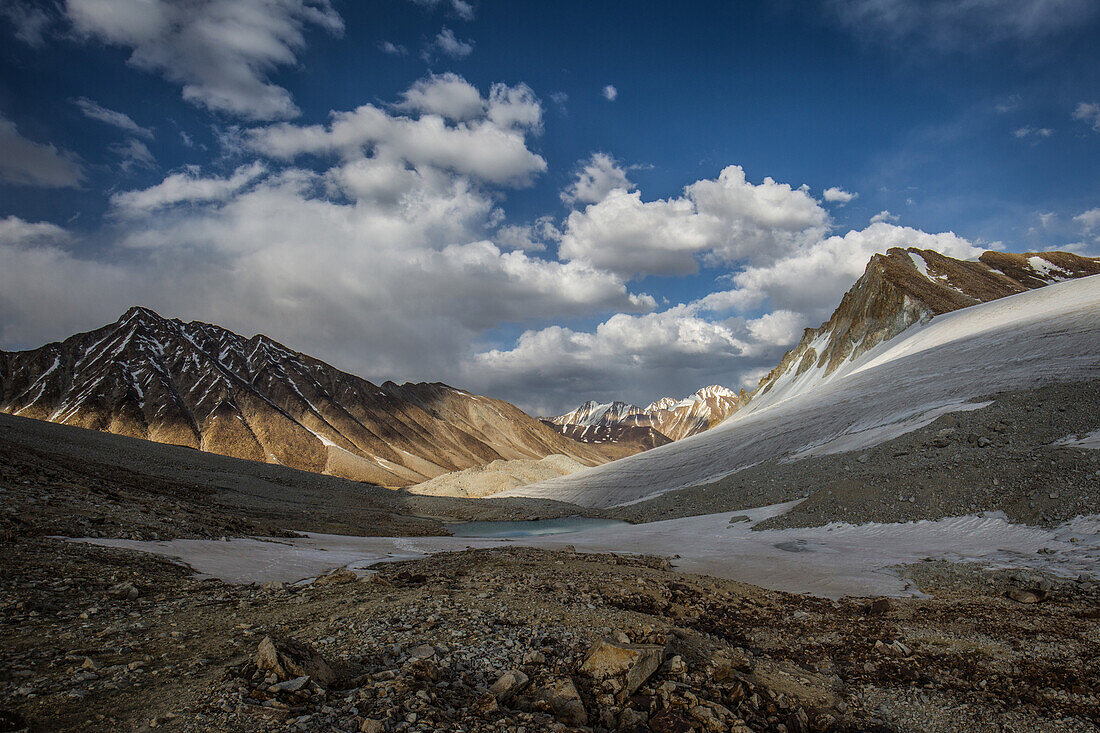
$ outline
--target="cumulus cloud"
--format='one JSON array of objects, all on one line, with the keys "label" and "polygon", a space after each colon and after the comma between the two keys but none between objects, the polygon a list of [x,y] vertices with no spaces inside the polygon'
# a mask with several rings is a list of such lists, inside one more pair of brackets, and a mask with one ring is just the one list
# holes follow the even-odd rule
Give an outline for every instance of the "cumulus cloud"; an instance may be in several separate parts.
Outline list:
[{"label": "cumulus cloud", "polygon": [[279,67],[295,64],[298,53],[306,46],[306,28],[316,26],[336,35],[343,31],[343,21],[327,0],[199,0],[183,3],[167,0],[66,0],[65,10],[74,28],[84,36],[131,49],[130,63],[138,68],[161,73],[172,82],[182,85],[184,99],[199,106],[253,120],[288,119],[300,114],[287,90],[269,81],[268,74]]},{"label": "cumulus cloud", "polygon": [[608,101],[613,101],[617,99],[618,93],[617,88],[613,85],[609,84],[604,86],[601,93],[604,98]]},{"label": "cumulus cloud", "polygon": [[956,0],[826,0],[827,7],[843,24],[870,39],[878,41],[893,41],[904,38],[919,38],[938,46],[953,48],[970,48],[1002,41],[1038,41],[1085,24],[1097,15],[1098,5],[1092,0],[979,0],[975,2],[960,2]]},{"label": "cumulus cloud", "polygon": [[697,271],[700,259],[712,263],[771,260],[796,247],[802,240],[821,235],[828,223],[828,215],[804,188],[796,189],[767,177],[758,186],[748,182],[741,166],[729,166],[715,179],[703,179],[684,188],[683,196],[643,203],[640,193],[616,189],[598,202],[568,215],[559,251],[563,257],[585,261],[625,276],[640,274],[687,274]]},{"label": "cumulus cloud", "polygon": [[1083,121],[1091,126],[1093,130],[1100,132],[1100,103],[1094,102],[1090,103],[1080,102],[1076,107],[1073,115],[1074,119]]},{"label": "cumulus cloud", "polygon": [[48,143],[36,143],[21,135],[15,124],[0,116],[0,149],[3,153],[0,157],[0,181],[12,184],[57,188],[78,186],[84,179],[84,172],[75,155]]},{"label": "cumulus cloud", "polygon": [[469,39],[464,41],[457,38],[455,34],[451,29],[444,27],[425,51],[425,56],[430,56],[433,50],[455,59],[464,58],[472,53],[474,46],[473,40]]},{"label": "cumulus cloud", "polygon": [[129,116],[124,113],[109,109],[86,97],[81,97],[73,100],[73,104],[77,106],[84,115],[89,118],[117,128],[131,135],[151,140],[154,132],[149,128],[140,126]]},{"label": "cumulus cloud", "polygon": [[897,215],[893,214],[887,210],[883,210],[871,217],[870,222],[873,224],[883,222],[897,222],[901,218]]},{"label": "cumulus cloud", "polygon": [[388,41],[384,41],[379,44],[379,50],[387,54],[397,56],[404,56],[409,52],[405,46]]},{"label": "cumulus cloud", "polygon": [[284,123],[248,130],[244,138],[248,148],[276,159],[291,160],[301,155],[337,155],[351,162],[371,153],[376,159],[406,163],[416,169],[437,168],[496,184],[525,185],[546,169],[546,161],[527,147],[526,136],[541,130],[541,105],[527,86],[493,85],[489,97],[475,101],[461,77],[446,75],[420,81],[407,91],[398,107],[421,115],[395,115],[370,103],[350,112],[333,113],[330,125],[301,126]]},{"label": "cumulus cloud", "polygon": [[740,307],[765,303],[773,309],[783,309],[805,314],[809,325],[816,325],[827,317],[839,301],[840,296],[863,272],[871,256],[894,247],[915,247],[934,250],[950,257],[969,259],[977,257],[984,249],[950,232],[932,234],[879,221],[862,230],[855,230],[803,245],[795,251],[767,265],[747,267],[730,278],[735,288],[731,293]]},{"label": "cumulus cloud", "polygon": [[1083,229],[1087,232],[1091,232],[1100,230],[1100,207],[1083,212],[1074,217],[1074,221],[1080,224]]},{"label": "cumulus cloud", "polygon": [[823,197],[826,202],[835,203],[842,205],[846,204],[858,197],[858,193],[851,193],[838,187],[831,187],[824,190]]},{"label": "cumulus cloud", "polygon": [[574,181],[560,194],[563,201],[571,205],[576,204],[597,203],[603,200],[614,190],[629,192],[635,188],[635,184],[630,181],[621,165],[611,156],[605,153],[597,152],[581,163],[576,172]]}]

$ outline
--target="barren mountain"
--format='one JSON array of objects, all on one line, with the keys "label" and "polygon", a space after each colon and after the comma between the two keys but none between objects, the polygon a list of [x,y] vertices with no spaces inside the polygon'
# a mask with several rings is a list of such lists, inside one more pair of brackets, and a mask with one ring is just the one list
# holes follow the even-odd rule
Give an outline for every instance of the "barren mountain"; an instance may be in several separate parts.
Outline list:
[{"label": "barren mountain", "polygon": [[831,377],[839,367],[905,330],[914,324],[951,311],[1013,295],[1061,281],[1100,273],[1100,258],[1089,258],[1066,252],[1053,252],[1016,254],[987,251],[976,261],[965,261],[947,257],[931,250],[891,248],[885,255],[877,254],[872,257],[863,275],[845,295],[829,320],[816,329],[806,329],[800,343],[785,355],[777,367],[762,379],[751,398],[754,408],[800,392]]},{"label": "barren mountain", "polygon": [[113,324],[32,350],[0,353],[0,412],[77,426],[396,487],[417,483],[437,475],[505,459],[538,458],[563,453],[588,466],[608,460],[602,448],[566,439],[509,403],[478,396],[438,383],[376,385],[259,335],[249,339],[212,324],[165,319],[148,309],[134,307]]}]

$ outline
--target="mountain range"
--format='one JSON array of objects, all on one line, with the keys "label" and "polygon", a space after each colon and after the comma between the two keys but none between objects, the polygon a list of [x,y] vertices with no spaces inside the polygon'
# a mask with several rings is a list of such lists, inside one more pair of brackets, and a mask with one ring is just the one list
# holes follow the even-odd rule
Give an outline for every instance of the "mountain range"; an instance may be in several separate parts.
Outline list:
[{"label": "mountain range", "polygon": [[0,412],[82,427],[395,487],[408,486],[445,473],[505,459],[536,459],[562,453],[589,467],[610,459],[607,450],[565,438],[509,403],[476,395],[440,383],[374,384],[284,346],[261,334],[248,339],[216,325],[163,318],[147,308],[132,307],[113,324],[26,352],[0,352]]}]

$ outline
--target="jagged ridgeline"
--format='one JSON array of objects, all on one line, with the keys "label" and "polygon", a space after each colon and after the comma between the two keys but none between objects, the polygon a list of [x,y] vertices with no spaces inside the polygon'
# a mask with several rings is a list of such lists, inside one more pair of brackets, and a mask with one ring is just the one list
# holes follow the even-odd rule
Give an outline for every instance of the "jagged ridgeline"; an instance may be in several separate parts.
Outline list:
[{"label": "jagged ridgeline", "polygon": [[248,339],[216,325],[163,318],[149,309],[133,307],[113,324],[26,352],[0,352],[0,412],[135,437],[396,487],[414,484],[441,474],[504,459],[528,459],[562,453],[588,466],[609,460],[599,446],[588,446],[565,438],[509,403],[475,395],[440,383],[374,384],[290,349],[261,334]]}]

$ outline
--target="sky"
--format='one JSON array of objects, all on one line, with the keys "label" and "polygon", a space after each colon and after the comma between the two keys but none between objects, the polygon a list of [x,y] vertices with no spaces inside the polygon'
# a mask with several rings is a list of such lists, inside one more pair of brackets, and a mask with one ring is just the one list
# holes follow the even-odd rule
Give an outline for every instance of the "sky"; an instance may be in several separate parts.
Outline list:
[{"label": "sky", "polygon": [[751,388],[802,335],[825,320],[875,252],[910,245],[970,259],[987,250],[1100,252],[1100,8],[1096,0],[773,0],[769,2],[510,2],[491,0],[3,0],[0,4],[0,349],[31,348],[112,322],[131,305],[145,305],[168,317],[217,323],[249,337],[258,332],[372,381],[439,381],[514,402],[533,414],[559,414],[587,399],[647,402],[714,384]]}]

